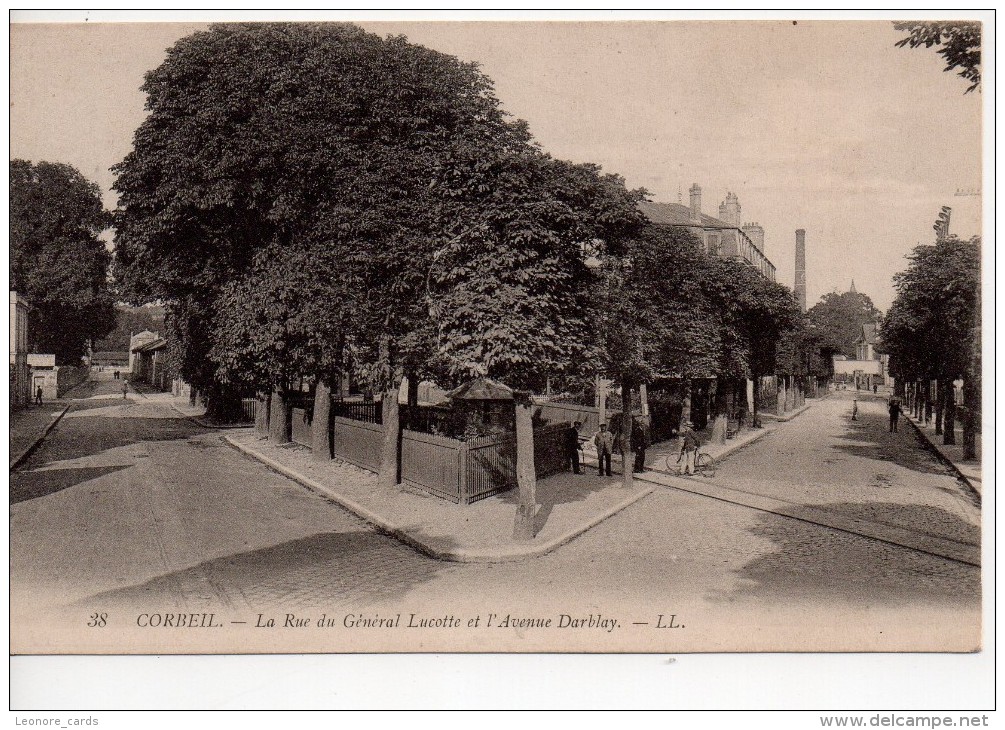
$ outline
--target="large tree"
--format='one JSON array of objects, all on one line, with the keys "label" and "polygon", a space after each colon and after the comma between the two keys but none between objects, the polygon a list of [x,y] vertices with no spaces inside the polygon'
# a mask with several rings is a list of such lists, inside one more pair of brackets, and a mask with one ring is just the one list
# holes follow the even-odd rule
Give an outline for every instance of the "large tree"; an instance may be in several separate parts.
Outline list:
[{"label": "large tree", "polygon": [[955,403],[952,382],[962,378],[967,409],[963,420],[964,438],[968,459],[973,457],[974,436],[980,424],[980,356],[980,322],[981,289],[980,272],[980,239],[976,237],[968,241],[951,236],[935,244],[916,247],[909,257],[910,266],[894,278],[898,293],[883,328],[883,347],[890,355],[890,368],[898,379],[910,381],[938,380],[938,396],[945,444],[954,444]]},{"label": "large tree", "polygon": [[394,37],[384,39],[344,24],[235,24],[215,26],[175,43],[163,64],[145,77],[148,117],[135,135],[133,151],[116,167],[120,206],[117,245],[117,270],[124,289],[135,298],[161,298],[169,302],[186,351],[184,374],[200,388],[225,400],[236,384],[233,376],[222,382],[220,369],[208,357],[216,341],[214,322],[221,322],[220,296],[247,275],[264,283],[270,263],[258,254],[271,250],[276,277],[284,275],[283,258],[299,255],[302,266],[348,291],[341,273],[304,259],[297,251],[353,251],[365,274],[351,279],[371,294],[356,313],[361,349],[382,353],[387,386],[404,359],[400,344],[416,323],[414,302],[422,296],[425,264],[431,257],[442,210],[430,197],[459,138],[486,145],[525,140],[522,128],[505,120],[487,78],[474,66]]},{"label": "large tree", "polygon": [[105,335],[115,327],[114,303],[108,287],[108,269],[111,257],[99,236],[109,223],[109,214],[104,210],[98,186],[68,164],[12,160],[10,164],[10,288],[28,297],[32,304],[34,315],[33,347],[39,352],[56,354],[57,364],[78,364],[90,341]]},{"label": "large tree", "polygon": [[981,83],[981,58],[982,30],[981,23],[976,21],[905,21],[893,23],[896,30],[906,32],[907,36],[896,43],[898,47],[918,48],[923,46],[927,48],[935,47],[946,63],[945,71],[959,70],[957,74],[970,83],[964,94],[980,88]]},{"label": "large tree", "polygon": [[854,358],[856,353],[855,341],[861,335],[862,325],[872,322],[881,322],[882,314],[867,295],[854,291],[843,293],[830,292],[824,295],[819,302],[807,311],[808,321],[813,327],[820,342],[820,346],[826,355],[839,354]]}]

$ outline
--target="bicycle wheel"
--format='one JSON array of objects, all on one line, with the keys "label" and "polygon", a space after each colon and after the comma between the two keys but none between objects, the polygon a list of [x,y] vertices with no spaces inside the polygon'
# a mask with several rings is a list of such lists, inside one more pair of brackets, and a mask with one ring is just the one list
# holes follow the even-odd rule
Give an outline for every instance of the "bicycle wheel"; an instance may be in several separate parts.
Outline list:
[{"label": "bicycle wheel", "polygon": [[667,472],[671,474],[679,474],[683,470],[681,469],[682,459],[676,458],[672,453],[666,457],[665,467]]},{"label": "bicycle wheel", "polygon": [[695,470],[710,478],[715,476],[715,463],[713,458],[707,453],[700,453],[697,458],[696,465],[697,469]]}]

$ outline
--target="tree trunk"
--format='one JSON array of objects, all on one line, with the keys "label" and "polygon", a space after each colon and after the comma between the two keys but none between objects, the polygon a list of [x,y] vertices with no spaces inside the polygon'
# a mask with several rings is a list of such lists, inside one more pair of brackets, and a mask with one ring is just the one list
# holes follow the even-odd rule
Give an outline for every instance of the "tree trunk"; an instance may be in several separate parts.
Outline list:
[{"label": "tree trunk", "polygon": [[278,389],[274,389],[270,401],[269,428],[269,441],[278,444],[290,443],[292,435],[292,410],[288,397]]},{"label": "tree trunk", "polygon": [[315,460],[326,462],[332,458],[331,427],[331,389],[319,379],[316,386],[313,411],[312,428],[312,455]]},{"label": "tree trunk", "polygon": [[953,386],[953,382],[949,380],[945,389],[946,395],[944,411],[943,436],[943,445],[956,445],[955,432],[955,390]]},{"label": "tree trunk", "polygon": [[762,426],[759,416],[759,412],[761,397],[761,379],[755,374],[752,379],[753,385],[753,399],[751,419],[751,428],[761,428]]},{"label": "tree trunk", "polygon": [[943,435],[943,420],[945,409],[945,394],[944,381],[939,378],[936,382],[936,399],[935,422],[935,435]]},{"label": "tree trunk", "polygon": [[258,393],[256,408],[255,429],[256,433],[262,438],[267,438],[269,434],[269,409],[271,401],[271,396],[267,393]]},{"label": "tree trunk", "polygon": [[711,437],[712,442],[725,445],[727,439],[728,421],[728,384],[721,379],[717,378],[712,385],[713,390],[714,418]]},{"label": "tree trunk", "polygon": [[517,450],[516,469],[519,497],[515,518],[513,535],[515,540],[529,540],[534,538],[536,533],[536,516],[539,508],[536,499],[536,471],[534,455],[533,408],[528,394],[518,394],[515,403],[516,439]]},{"label": "tree trunk", "polygon": [[979,391],[972,378],[964,379],[963,392],[963,397],[965,408],[962,419],[963,433],[963,458],[967,460],[977,459],[976,438],[979,428],[978,422],[980,410],[979,405]]},{"label": "tree trunk", "polygon": [[620,440],[620,447],[623,463],[623,486],[627,489],[633,488],[633,478],[634,456],[632,450],[631,439],[633,427],[631,387],[622,382],[622,426]]},{"label": "tree trunk", "polygon": [[398,401],[399,387],[391,387],[383,393],[382,404],[383,438],[381,461],[378,474],[378,486],[387,489],[394,489],[399,483],[401,431],[399,417],[399,406]]},{"label": "tree trunk", "polygon": [[922,394],[923,402],[922,421],[926,424],[930,422],[932,414],[931,387],[930,380],[926,379],[923,383],[923,389]]},{"label": "tree trunk", "polygon": [[981,379],[982,361],[982,336],[978,308],[978,319],[972,329],[972,335],[970,343],[970,355],[964,375],[963,397],[966,408],[963,421],[963,459],[977,459],[977,436],[981,429],[982,409],[982,383]]}]

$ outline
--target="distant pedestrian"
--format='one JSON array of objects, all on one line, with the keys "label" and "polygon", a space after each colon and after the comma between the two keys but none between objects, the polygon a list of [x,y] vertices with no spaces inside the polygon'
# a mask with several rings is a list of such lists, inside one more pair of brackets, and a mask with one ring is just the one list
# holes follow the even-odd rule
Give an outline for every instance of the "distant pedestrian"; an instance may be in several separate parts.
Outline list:
[{"label": "distant pedestrian", "polygon": [[852,411],[851,420],[857,421],[858,406],[857,399],[853,399],[853,407]]},{"label": "distant pedestrian", "polygon": [[124,379],[123,378],[122,385],[122,389],[123,399],[127,399],[128,387],[128,380]]},{"label": "distant pedestrian", "polygon": [[37,405],[42,405],[43,401],[43,390],[42,386],[39,386],[36,391],[35,397],[35,401]]},{"label": "distant pedestrian", "polygon": [[684,463],[682,468],[685,475],[693,475],[699,446],[700,442],[692,427],[692,423],[686,423],[683,428],[680,455],[683,459]]},{"label": "distant pedestrian", "polygon": [[577,421],[565,431],[565,462],[566,468],[570,468],[574,474],[580,474],[579,449],[580,449],[579,438],[579,430],[581,426],[581,422]]},{"label": "distant pedestrian", "polygon": [[606,470],[606,476],[612,476],[611,460],[614,443],[614,438],[612,433],[608,431],[607,424],[601,424],[599,432],[595,435],[594,442],[597,448],[599,476],[604,476]]},{"label": "distant pedestrian", "polygon": [[635,459],[633,469],[634,473],[641,473],[645,471],[645,466],[646,450],[650,444],[650,437],[648,425],[645,417],[637,419],[633,419],[631,438],[631,447],[635,454]]},{"label": "distant pedestrian", "polygon": [[894,397],[890,399],[889,406],[889,415],[890,419],[889,424],[889,432],[897,432],[899,419],[901,412],[901,407],[899,399]]},{"label": "distant pedestrian", "polygon": [[876,394],[878,393],[878,384],[873,384],[873,393]]}]

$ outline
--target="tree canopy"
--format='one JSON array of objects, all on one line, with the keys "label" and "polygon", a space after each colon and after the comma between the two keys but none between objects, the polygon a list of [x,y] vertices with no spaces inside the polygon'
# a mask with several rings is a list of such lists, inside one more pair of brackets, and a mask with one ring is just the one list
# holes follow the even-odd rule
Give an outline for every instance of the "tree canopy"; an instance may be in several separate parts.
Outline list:
[{"label": "tree canopy", "polygon": [[841,293],[831,292],[824,295],[818,303],[808,310],[807,317],[820,343],[820,348],[826,356],[834,354],[842,354],[852,358],[856,355],[855,340],[861,335],[862,325],[872,322],[881,322],[882,314],[867,295],[854,291]]},{"label": "tree canopy", "polygon": [[[265,282],[270,264],[283,267],[274,274],[288,273],[293,260],[328,279],[326,304],[337,306],[357,289],[367,294],[353,304],[352,337],[362,353],[376,351],[389,334],[397,361],[410,333],[428,323],[428,315],[415,305],[425,294],[425,271],[450,222],[451,208],[443,187],[462,165],[455,160],[463,147],[490,150],[531,144],[523,125],[506,120],[491,92],[491,83],[475,66],[393,37],[384,39],[345,24],[227,24],[184,38],[171,48],[164,63],[145,77],[148,117],[135,134],[133,151],[116,167],[119,196],[116,271],[123,291],[139,301],[160,298],[170,302],[177,334],[187,343],[183,374],[202,388],[222,375],[208,356],[216,343],[214,322],[222,322],[221,297],[247,292],[251,281]],[[331,269],[310,263],[311,251],[338,253]],[[239,374],[238,360],[225,366],[229,383]],[[321,328],[324,307],[317,307],[313,324]],[[278,316],[282,308],[263,309]]]},{"label": "tree canopy", "polygon": [[981,23],[974,21],[907,21],[894,23],[895,30],[908,32],[908,36],[895,43],[899,47],[917,48],[923,46],[927,48],[937,47],[937,53],[942,56],[946,63],[945,71],[959,70],[957,74],[970,83],[964,94],[980,88],[981,83],[981,52],[982,32]]},{"label": "tree canopy", "polygon": [[882,332],[883,350],[890,355],[890,371],[900,379],[939,378],[951,380],[963,377],[970,369],[972,348],[980,323],[981,282],[980,277],[980,239],[976,237],[967,242],[952,235],[935,245],[917,246],[909,257],[910,265],[894,279],[898,294],[885,320]]},{"label": "tree canopy", "polygon": [[99,236],[109,223],[109,214],[104,210],[98,186],[68,164],[12,160],[10,164],[10,288],[26,296],[32,303],[34,315],[33,345],[37,352],[54,353],[58,364],[76,364],[85,353],[89,339],[103,337],[115,327],[114,303],[108,284],[108,272],[111,256]]}]

